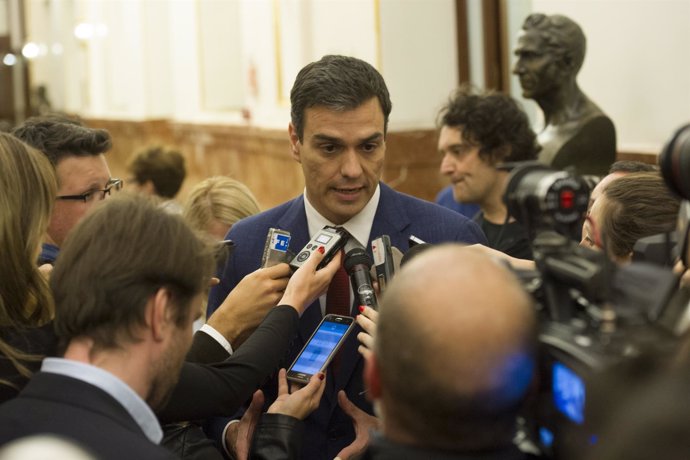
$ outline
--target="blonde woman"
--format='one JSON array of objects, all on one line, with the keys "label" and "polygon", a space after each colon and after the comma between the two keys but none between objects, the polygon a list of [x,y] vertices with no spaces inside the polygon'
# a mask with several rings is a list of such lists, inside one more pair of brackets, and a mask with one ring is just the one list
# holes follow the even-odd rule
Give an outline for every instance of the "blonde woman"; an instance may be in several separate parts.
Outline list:
[{"label": "blonde woman", "polygon": [[46,280],[39,270],[36,264],[42,240],[47,228],[57,192],[57,184],[53,167],[45,156],[9,134],[0,133],[0,251],[2,258],[0,265],[0,350],[0,380],[0,402],[14,397],[38,368],[46,350],[54,350],[56,343],[52,329],[53,301]]},{"label": "blonde woman", "polygon": [[242,219],[261,212],[256,199],[247,186],[236,180],[223,176],[214,176],[203,181],[196,185],[190,193],[183,210],[183,216],[194,229],[204,232],[217,240],[222,240],[234,223]]}]

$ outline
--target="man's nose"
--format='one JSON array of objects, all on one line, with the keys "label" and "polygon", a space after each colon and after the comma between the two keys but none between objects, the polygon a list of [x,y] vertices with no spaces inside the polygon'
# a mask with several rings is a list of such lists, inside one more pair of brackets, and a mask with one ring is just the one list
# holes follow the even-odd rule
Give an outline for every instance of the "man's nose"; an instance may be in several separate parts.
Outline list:
[{"label": "man's nose", "polygon": [[451,175],[455,170],[455,164],[453,160],[449,154],[444,154],[441,162],[440,169],[441,174],[446,175]]},{"label": "man's nose", "polygon": [[520,59],[518,59],[513,66],[512,71],[513,74],[518,75],[522,74],[524,71],[524,67]]},{"label": "man's nose", "polygon": [[362,174],[363,170],[361,164],[361,159],[360,157],[354,148],[347,150],[343,155],[341,159],[341,175],[344,177],[349,177],[354,178],[358,177]]}]

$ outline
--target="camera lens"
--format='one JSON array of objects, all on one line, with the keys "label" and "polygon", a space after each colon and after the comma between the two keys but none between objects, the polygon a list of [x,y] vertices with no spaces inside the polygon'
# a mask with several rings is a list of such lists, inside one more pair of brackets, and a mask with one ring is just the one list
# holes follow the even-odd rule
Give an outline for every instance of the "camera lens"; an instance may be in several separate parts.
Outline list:
[{"label": "camera lens", "polygon": [[667,185],[673,192],[685,199],[690,199],[690,124],[687,124],[677,130],[662,151],[659,158],[659,162],[662,174]]}]

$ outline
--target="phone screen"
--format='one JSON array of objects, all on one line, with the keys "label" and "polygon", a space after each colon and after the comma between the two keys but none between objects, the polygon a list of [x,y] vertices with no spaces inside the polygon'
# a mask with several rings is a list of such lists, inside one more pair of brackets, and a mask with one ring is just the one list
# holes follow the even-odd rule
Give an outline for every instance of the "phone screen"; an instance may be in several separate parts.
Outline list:
[{"label": "phone screen", "polygon": [[325,319],[319,326],[299,355],[291,367],[288,373],[288,378],[294,378],[303,381],[308,381],[310,376],[319,372],[324,368],[329,359],[347,334],[353,323],[353,319],[349,317],[334,317],[334,320]]}]

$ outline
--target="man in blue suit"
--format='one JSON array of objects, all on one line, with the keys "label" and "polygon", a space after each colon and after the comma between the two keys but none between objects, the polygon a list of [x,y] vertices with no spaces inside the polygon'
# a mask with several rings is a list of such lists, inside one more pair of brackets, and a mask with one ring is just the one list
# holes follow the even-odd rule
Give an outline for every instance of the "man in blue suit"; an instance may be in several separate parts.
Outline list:
[{"label": "man in blue suit", "polygon": [[[297,253],[323,225],[342,226],[370,252],[371,239],[388,234],[394,247],[407,249],[409,236],[414,235],[429,243],[451,241],[486,244],[486,239],[477,225],[461,215],[441,207],[395,191],[380,182],[385,154],[387,124],[392,105],[383,77],[369,64],[356,58],[340,56],[326,56],[308,65],[298,73],[291,92],[291,122],[288,130],[293,158],[301,164],[305,179],[305,193],[297,198],[234,225],[227,237],[237,243],[236,250],[224,268],[220,284],[211,291],[208,304],[210,315],[245,275],[259,267],[267,231],[272,227],[287,230],[292,236],[290,248]],[[320,407],[306,420],[303,459],[332,459],[355,438],[352,422],[338,405],[337,394],[341,389],[357,407],[371,413],[371,405],[364,399],[362,377],[363,361],[357,350],[357,331],[353,331],[341,349],[336,372],[329,368],[326,389]],[[284,361],[288,367],[313,332],[326,310],[326,295],[307,308],[300,320],[299,333]],[[275,395],[275,383],[264,388],[269,403]],[[353,317],[358,304],[351,302]],[[367,419],[360,414],[362,424]]]}]

